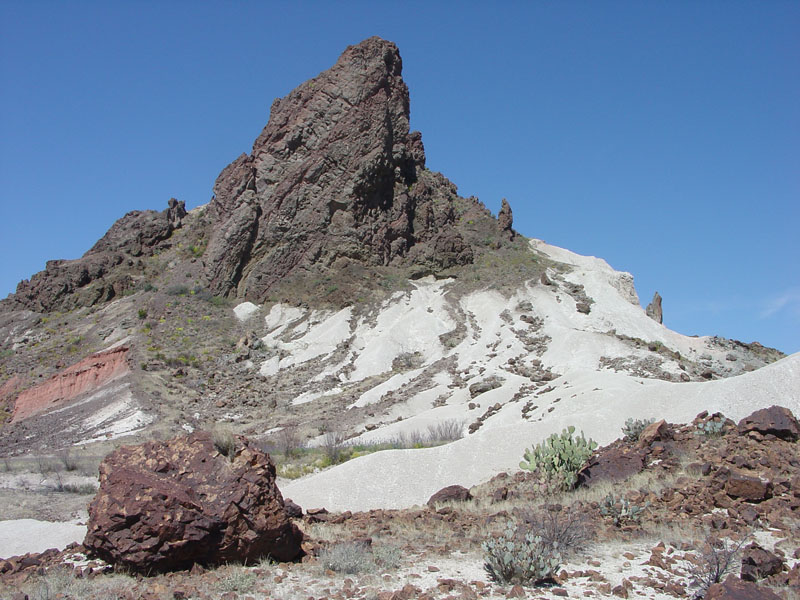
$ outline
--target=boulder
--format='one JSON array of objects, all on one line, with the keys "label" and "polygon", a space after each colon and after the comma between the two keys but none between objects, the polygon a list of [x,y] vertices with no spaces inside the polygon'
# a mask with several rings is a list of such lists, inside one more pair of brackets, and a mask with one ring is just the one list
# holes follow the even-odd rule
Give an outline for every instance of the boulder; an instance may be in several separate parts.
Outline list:
[{"label": "boulder", "polygon": [[725,491],[729,496],[751,502],[760,502],[768,498],[770,494],[770,489],[769,482],[758,477],[747,475],[738,471],[732,470],[727,475],[727,479],[725,485]]},{"label": "boulder", "polygon": [[744,549],[742,556],[741,575],[741,579],[754,582],[779,573],[783,570],[784,564],[782,559],[778,556],[755,543],[752,543]]},{"label": "boulder", "polygon": [[759,410],[744,418],[739,422],[738,427],[740,433],[744,434],[755,431],[764,435],[770,434],[788,441],[797,441],[800,437],[800,423],[788,408],[777,406],[771,407]]},{"label": "boulder", "polygon": [[434,507],[436,504],[448,502],[463,502],[471,500],[472,497],[468,489],[459,485],[451,485],[440,490],[430,497],[427,503],[428,506]]},{"label": "boulder", "polygon": [[253,561],[268,555],[275,560],[286,561],[296,558],[301,552],[302,534],[286,515],[282,496],[275,483],[275,468],[271,458],[242,437],[236,437],[224,444],[207,432],[196,433],[163,442],[149,442],[141,445],[122,447],[108,456],[100,465],[100,488],[89,508],[89,518],[84,546],[91,555],[136,572],[157,572],[191,568],[193,564],[209,565],[238,561]]},{"label": "boulder", "polygon": [[724,583],[713,584],[709,587],[704,596],[704,600],[781,600],[779,596],[767,589],[754,583],[742,580],[733,576],[729,576]]},{"label": "boulder", "polygon": [[642,450],[637,448],[633,449],[619,446],[609,446],[599,450],[591,457],[587,463],[578,473],[578,486],[590,486],[603,481],[611,482],[622,480],[642,471],[645,466],[646,453]]},{"label": "boulder", "polygon": [[668,424],[663,419],[656,422],[649,424],[641,433],[638,440],[638,445],[643,448],[645,448],[657,441],[666,441],[671,439],[671,432]]}]

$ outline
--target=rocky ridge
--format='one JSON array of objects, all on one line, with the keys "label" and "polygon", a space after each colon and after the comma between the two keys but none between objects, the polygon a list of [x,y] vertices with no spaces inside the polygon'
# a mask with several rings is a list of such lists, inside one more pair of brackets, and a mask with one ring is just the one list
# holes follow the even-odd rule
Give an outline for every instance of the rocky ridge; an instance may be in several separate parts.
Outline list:
[{"label": "rocky ridge", "polygon": [[[184,226],[194,240],[191,254],[171,263],[171,270],[197,275],[195,283],[212,294],[262,302],[275,294],[306,294],[318,279],[347,279],[352,285],[339,301],[346,302],[375,286],[375,275],[381,267],[405,269],[402,275],[414,277],[469,265],[487,243],[497,248],[514,238],[510,208],[505,199],[499,222],[477,200],[460,198],[453,183],[426,168],[421,133],[409,131],[410,102],[399,51],[393,43],[374,37],[346,49],[334,66],[272,104],[269,121],[254,143],[251,154],[243,154],[221,172],[214,185],[212,200],[197,218],[186,219],[184,204],[173,199],[165,212],[133,211],[118,221],[82,258],[70,261],[49,261],[45,270],[20,283],[16,292],[2,303],[7,307],[46,311],[96,305],[149,285],[154,272],[146,259],[173,247],[172,233]],[[202,256],[199,272],[185,263]]]}]

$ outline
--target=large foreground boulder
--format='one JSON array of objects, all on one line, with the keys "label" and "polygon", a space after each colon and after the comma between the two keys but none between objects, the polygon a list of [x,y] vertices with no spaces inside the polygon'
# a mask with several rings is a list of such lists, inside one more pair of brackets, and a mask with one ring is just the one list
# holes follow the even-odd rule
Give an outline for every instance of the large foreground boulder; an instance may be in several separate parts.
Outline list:
[{"label": "large foreground boulder", "polygon": [[215,441],[206,431],[163,442],[149,442],[142,445],[124,447],[109,455],[100,466],[100,488],[89,508],[88,530],[84,544],[92,555],[139,572],[157,572],[191,567],[195,563],[206,565],[235,561],[253,561],[265,556],[282,561],[292,560],[301,553],[302,534],[285,514],[283,497],[275,484],[275,468],[269,456],[254,447],[242,436]]}]

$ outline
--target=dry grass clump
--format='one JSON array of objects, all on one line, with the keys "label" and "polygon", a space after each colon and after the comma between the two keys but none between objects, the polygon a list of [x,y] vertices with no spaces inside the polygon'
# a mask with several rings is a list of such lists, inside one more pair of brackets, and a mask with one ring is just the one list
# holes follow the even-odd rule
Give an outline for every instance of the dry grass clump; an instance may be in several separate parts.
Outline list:
[{"label": "dry grass clump", "polygon": [[127,575],[121,574],[106,575],[92,579],[76,577],[71,568],[61,567],[53,567],[42,573],[33,575],[17,588],[6,589],[0,584],[0,592],[5,597],[11,597],[12,593],[21,592],[27,595],[30,600],[52,600],[70,598],[79,598],[85,600],[115,600],[125,598],[137,597],[136,593],[137,583],[135,579]]},{"label": "dry grass clump", "polygon": [[234,433],[229,427],[223,426],[217,426],[212,432],[212,437],[215,448],[223,455],[233,460],[235,452],[236,440]]},{"label": "dry grass clump", "polygon": [[320,565],[324,570],[328,570],[343,574],[350,574],[369,573],[378,570],[384,571],[394,569],[400,565],[402,556],[399,547],[391,544],[381,544],[371,545],[357,540],[331,544],[320,551],[318,558]]}]

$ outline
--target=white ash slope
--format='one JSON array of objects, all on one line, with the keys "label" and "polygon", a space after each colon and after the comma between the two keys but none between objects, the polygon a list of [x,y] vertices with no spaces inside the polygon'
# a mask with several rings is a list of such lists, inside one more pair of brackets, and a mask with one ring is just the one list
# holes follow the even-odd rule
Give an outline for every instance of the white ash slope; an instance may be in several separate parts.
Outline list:
[{"label": "white ash slope", "polygon": [[[387,451],[366,456],[285,486],[284,495],[307,507],[323,506],[333,510],[403,507],[424,503],[432,493],[449,484],[473,485],[501,471],[516,468],[525,448],[571,423],[602,444],[617,438],[627,417],[656,417],[679,423],[690,420],[701,410],[720,411],[735,420],[770,404],[780,404],[800,413],[800,353],[762,369],[740,375],[752,359],[747,350],[712,338],[682,336],[648,318],[639,303],[630,274],[614,271],[604,260],[581,256],[534,239],[531,249],[561,264],[548,271],[550,286],[537,281],[522,282],[512,298],[490,290],[456,298],[448,281],[422,280],[411,293],[397,293],[372,313],[357,314],[351,307],[334,313],[275,304],[266,316],[264,342],[275,354],[261,365],[255,365],[265,377],[279,377],[299,367],[312,372],[307,388],[292,403],[324,402],[371,377],[379,381],[350,404],[350,408],[375,406],[356,433],[359,440],[375,441],[451,419],[463,420],[465,427],[481,418],[481,427],[458,442],[431,449]],[[681,382],[688,364],[695,373],[704,368],[729,377],[706,382]],[[473,398],[468,387],[494,378],[500,385]],[[256,311],[249,305],[239,318],[254,318]]]}]

